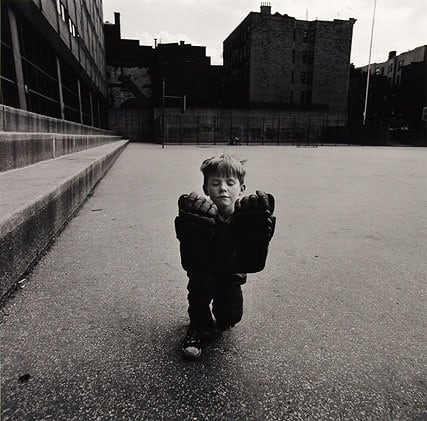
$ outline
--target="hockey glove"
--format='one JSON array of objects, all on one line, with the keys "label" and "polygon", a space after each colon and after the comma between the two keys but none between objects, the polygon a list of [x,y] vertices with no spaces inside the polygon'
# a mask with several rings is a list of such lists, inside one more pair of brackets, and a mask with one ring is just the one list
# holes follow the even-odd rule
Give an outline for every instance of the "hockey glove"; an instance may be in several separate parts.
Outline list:
[{"label": "hockey glove", "polygon": [[210,200],[204,197],[199,197],[194,191],[188,195],[181,195],[178,201],[179,215],[175,220],[175,228],[177,237],[180,242],[181,263],[185,271],[194,271],[205,270],[209,265],[210,258],[212,253],[214,235],[215,221],[218,211],[216,205]]},{"label": "hockey glove", "polygon": [[275,201],[273,196],[262,191],[257,190],[255,195],[246,196],[237,201],[235,205],[235,211],[230,221],[235,249],[235,272],[255,273],[262,270],[265,266],[269,243],[274,234],[276,218],[272,215],[274,211]]}]

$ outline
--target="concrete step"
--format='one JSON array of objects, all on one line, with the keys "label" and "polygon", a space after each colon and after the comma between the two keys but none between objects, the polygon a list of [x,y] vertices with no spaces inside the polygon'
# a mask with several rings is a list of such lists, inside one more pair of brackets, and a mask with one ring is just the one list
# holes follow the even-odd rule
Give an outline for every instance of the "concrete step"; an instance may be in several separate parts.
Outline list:
[{"label": "concrete step", "polygon": [[120,136],[97,134],[93,135],[87,134],[38,133],[28,132],[10,132],[0,131],[0,172],[27,166],[42,161],[56,158],[60,156],[77,152],[99,146],[108,143],[120,140]]},{"label": "concrete step", "polygon": [[4,297],[38,258],[40,254],[48,245],[78,209],[89,193],[104,175],[129,142],[126,140],[121,140],[83,151],[42,162],[22,168],[0,173],[0,298]]}]

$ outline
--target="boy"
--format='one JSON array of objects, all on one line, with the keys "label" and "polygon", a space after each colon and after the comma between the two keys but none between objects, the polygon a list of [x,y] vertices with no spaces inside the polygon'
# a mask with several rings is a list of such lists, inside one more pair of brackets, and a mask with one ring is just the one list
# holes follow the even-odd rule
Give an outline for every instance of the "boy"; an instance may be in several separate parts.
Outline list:
[{"label": "boy", "polygon": [[[182,345],[183,356],[193,360],[201,356],[203,339],[215,329],[222,332],[232,327],[242,319],[243,299],[241,285],[245,283],[247,272],[258,272],[264,268],[269,242],[273,235],[275,224],[273,196],[260,191],[248,197],[242,197],[245,190],[244,178],[246,173],[242,162],[227,154],[206,159],[200,167],[204,177],[203,191],[210,198],[200,197],[194,192],[180,197],[178,201],[179,215],[175,220],[176,233],[180,243],[181,263],[189,278],[188,293],[190,325]],[[212,301],[212,312],[210,307]]]}]

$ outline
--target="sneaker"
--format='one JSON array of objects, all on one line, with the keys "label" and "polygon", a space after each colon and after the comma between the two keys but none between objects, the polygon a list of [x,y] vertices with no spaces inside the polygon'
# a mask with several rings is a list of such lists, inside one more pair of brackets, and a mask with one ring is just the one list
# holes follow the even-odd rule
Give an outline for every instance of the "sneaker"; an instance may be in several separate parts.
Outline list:
[{"label": "sneaker", "polygon": [[223,324],[216,322],[216,329],[220,332],[222,333],[228,330],[229,330],[235,326],[233,325],[227,324]]},{"label": "sneaker", "polygon": [[187,358],[192,360],[197,359],[201,356],[202,350],[203,332],[195,326],[190,325],[188,329],[182,345],[182,350],[183,356]]}]

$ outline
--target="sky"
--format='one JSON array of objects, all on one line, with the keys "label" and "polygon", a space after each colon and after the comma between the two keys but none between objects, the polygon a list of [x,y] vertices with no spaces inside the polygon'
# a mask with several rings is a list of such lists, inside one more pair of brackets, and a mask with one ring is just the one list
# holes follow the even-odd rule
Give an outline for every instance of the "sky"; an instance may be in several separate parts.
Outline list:
[{"label": "sky", "polygon": [[[103,0],[104,22],[114,23],[114,12],[121,12],[121,30],[122,38],[139,40],[141,45],[154,45],[154,38],[164,43],[184,41],[193,45],[207,46],[207,55],[211,57],[211,64],[222,64],[222,42],[251,11],[259,12],[261,0]],[[427,0],[377,0],[372,48],[371,63],[387,61],[389,51],[396,50],[398,54],[427,44]],[[374,5],[374,0],[270,0],[272,13],[287,14],[297,19],[320,20],[347,19],[351,17],[357,20],[353,28],[352,48],[350,61],[357,67],[368,65],[370,40]]]}]

